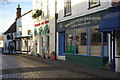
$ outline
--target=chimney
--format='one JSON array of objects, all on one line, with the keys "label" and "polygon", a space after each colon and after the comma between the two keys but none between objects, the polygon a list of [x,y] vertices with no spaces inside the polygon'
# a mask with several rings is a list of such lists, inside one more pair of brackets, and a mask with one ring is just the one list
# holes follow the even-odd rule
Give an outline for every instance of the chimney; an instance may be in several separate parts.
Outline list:
[{"label": "chimney", "polygon": [[22,17],[21,16],[21,9],[19,4],[17,10],[16,14],[16,18]]}]

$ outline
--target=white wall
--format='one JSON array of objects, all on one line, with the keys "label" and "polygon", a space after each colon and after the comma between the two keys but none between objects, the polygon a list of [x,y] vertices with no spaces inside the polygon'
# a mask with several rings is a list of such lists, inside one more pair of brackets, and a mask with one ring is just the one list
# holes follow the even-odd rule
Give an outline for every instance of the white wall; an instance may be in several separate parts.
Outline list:
[{"label": "white wall", "polygon": [[3,47],[3,42],[4,41],[0,40],[0,47]]},{"label": "white wall", "polygon": [[34,23],[32,17],[32,12],[29,13],[23,16],[22,17],[21,21],[22,25],[22,36],[28,36],[28,30],[29,30],[33,31],[31,32],[34,33]]},{"label": "white wall", "polygon": [[[34,20],[32,18],[32,10],[31,12],[21,17],[22,31],[22,37],[29,36],[31,35],[28,35],[28,30],[32,30],[31,31],[34,36]],[[28,42],[28,46],[32,46],[33,42],[33,40],[29,40]],[[25,45],[23,39],[22,42],[22,50],[25,50],[25,47],[24,49]],[[33,39],[34,39],[34,38],[33,37]]]},{"label": "white wall", "polygon": [[17,19],[16,22],[16,37],[20,37],[21,35],[19,31],[19,26],[23,27],[22,26],[21,19],[21,17]]},{"label": "white wall", "polygon": [[72,15],[65,17],[64,16],[64,0],[57,0],[58,2],[57,1],[58,6],[57,4],[58,19],[58,22],[64,21],[70,19],[71,19],[75,17],[81,16],[92,13],[102,10],[103,10],[111,6],[111,0],[100,0],[100,6],[94,8],[88,9],[89,7],[89,0],[71,0],[71,5],[72,9],[71,7]]},{"label": "white wall", "polygon": [[[44,22],[48,20],[49,20],[49,23],[36,27],[38,30],[40,26],[41,27],[42,27],[44,31],[45,26],[48,25],[50,29],[50,34],[48,34],[50,38],[50,53],[53,51],[55,51],[55,0],[49,0],[49,9],[50,13],[49,11],[50,14],[49,15],[51,16],[47,17],[47,6],[46,8],[47,4],[47,0],[43,0],[43,5],[42,3],[43,7],[42,5],[42,10],[44,13],[44,18],[42,15],[42,19],[40,16],[39,19],[34,19],[37,21],[34,21],[34,24],[36,24],[40,23],[44,21]],[[35,9],[41,9],[41,0],[33,0],[33,13]],[[46,35],[42,34],[44,35],[40,35],[44,38],[43,40],[44,42],[46,41],[45,38]],[[39,40],[38,44],[39,42],[41,45],[40,41],[42,40]],[[43,44],[45,47],[46,44],[45,43]],[[37,47],[41,49],[43,48]],[[39,1],[38,2],[38,3],[35,2]],[[38,37],[40,38],[40,36]]]}]

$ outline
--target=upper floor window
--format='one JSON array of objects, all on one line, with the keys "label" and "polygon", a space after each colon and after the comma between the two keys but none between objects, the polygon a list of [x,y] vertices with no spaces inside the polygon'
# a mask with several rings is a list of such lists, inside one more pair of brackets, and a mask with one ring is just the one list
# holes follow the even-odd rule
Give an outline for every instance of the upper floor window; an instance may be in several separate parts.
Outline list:
[{"label": "upper floor window", "polygon": [[64,16],[72,15],[71,14],[71,0],[64,0]]},{"label": "upper floor window", "polygon": [[120,0],[112,0],[112,4],[113,6],[116,5],[120,4]]},{"label": "upper floor window", "polygon": [[92,8],[99,6],[100,6],[100,0],[89,0],[89,9]]}]

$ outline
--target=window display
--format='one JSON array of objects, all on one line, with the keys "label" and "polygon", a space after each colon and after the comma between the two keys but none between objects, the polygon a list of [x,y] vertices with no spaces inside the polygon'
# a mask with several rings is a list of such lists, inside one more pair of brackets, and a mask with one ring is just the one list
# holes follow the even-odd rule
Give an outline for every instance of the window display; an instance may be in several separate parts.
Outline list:
[{"label": "window display", "polygon": [[86,28],[79,28],[81,29],[76,29],[76,54],[82,54],[86,55],[86,39],[87,37],[86,32]]},{"label": "window display", "polygon": [[75,40],[74,36],[75,34],[74,29],[72,30],[67,30],[66,33],[66,53],[75,53]]},{"label": "window display", "polygon": [[91,27],[90,30],[90,55],[99,56],[101,56],[101,44],[102,42],[101,43],[101,39],[102,41],[101,36],[102,38],[101,33],[98,32],[98,26],[96,27]]},{"label": "window display", "polygon": [[107,33],[103,33],[103,49],[104,53],[103,51],[103,56],[108,56],[107,51],[107,40],[108,38]]}]

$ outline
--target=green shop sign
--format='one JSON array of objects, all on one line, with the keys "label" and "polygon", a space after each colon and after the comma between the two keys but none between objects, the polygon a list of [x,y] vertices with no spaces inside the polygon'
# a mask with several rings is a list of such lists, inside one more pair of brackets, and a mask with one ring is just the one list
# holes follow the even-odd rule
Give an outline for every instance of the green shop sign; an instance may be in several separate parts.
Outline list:
[{"label": "green shop sign", "polygon": [[110,12],[109,11],[108,9],[100,11],[99,11],[95,13],[90,14],[83,16],[82,16],[68,20],[61,22],[57,23],[57,32],[63,31],[69,29],[81,27],[85,27],[94,25],[98,25],[100,22],[100,21],[102,18],[103,17]]}]

